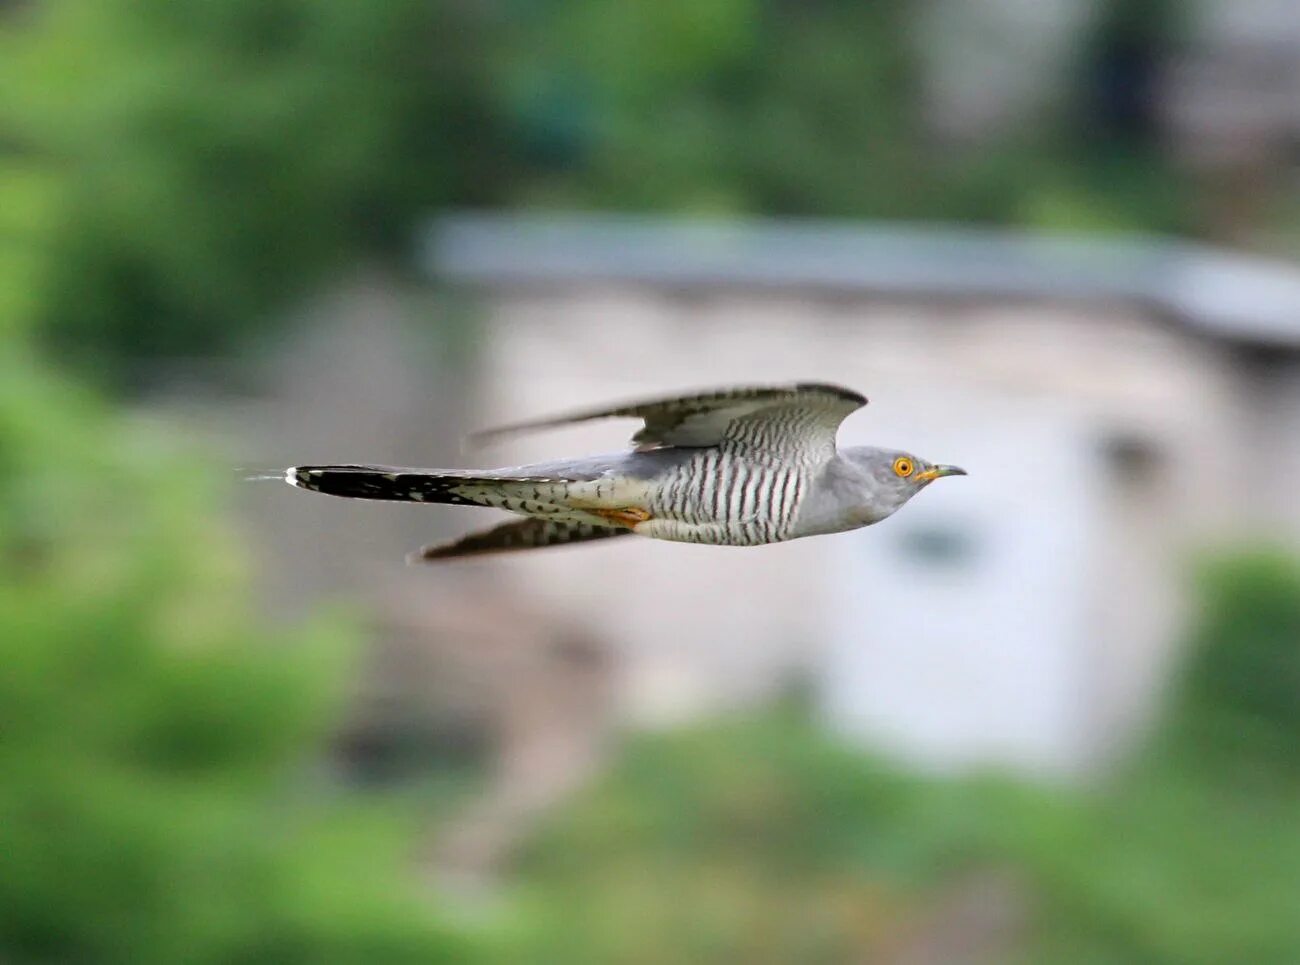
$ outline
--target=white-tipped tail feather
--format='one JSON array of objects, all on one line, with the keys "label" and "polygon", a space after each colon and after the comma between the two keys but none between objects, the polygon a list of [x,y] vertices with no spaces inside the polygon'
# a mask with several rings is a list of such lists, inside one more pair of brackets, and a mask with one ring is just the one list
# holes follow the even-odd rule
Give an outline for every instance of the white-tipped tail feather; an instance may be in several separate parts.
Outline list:
[{"label": "white-tipped tail feather", "polygon": [[262,474],[255,478],[277,478],[297,488],[348,498],[484,506],[527,514],[529,518],[501,524],[488,530],[473,533],[446,544],[427,546],[407,557],[411,563],[543,548],[549,546],[603,539],[630,533],[627,527],[601,525],[601,520],[575,520],[569,498],[575,481],[549,477],[490,475],[461,471],[418,470],[379,466],[338,465],[290,467],[279,474]]}]

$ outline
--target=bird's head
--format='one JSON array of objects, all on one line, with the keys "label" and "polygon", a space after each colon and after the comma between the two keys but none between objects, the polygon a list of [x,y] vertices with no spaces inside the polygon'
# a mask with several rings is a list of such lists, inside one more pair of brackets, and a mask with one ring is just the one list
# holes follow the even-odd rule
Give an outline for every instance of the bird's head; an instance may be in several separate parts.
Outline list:
[{"label": "bird's head", "polygon": [[907,452],[873,447],[853,447],[842,451],[865,478],[868,506],[875,520],[886,518],[933,481],[946,476],[966,475],[965,470],[957,466],[933,463]]}]

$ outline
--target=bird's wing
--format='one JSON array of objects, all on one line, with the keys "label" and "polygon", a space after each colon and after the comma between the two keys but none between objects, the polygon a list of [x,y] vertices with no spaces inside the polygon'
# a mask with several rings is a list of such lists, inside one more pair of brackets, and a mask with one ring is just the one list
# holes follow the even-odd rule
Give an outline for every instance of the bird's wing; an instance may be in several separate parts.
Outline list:
[{"label": "bird's wing", "polygon": [[852,390],[829,384],[803,383],[771,386],[742,386],[621,404],[485,430],[470,437],[478,442],[524,432],[607,418],[640,418],[645,424],[631,439],[638,449],[715,446],[725,439],[759,448],[777,449],[834,447],[835,433],[845,417],[868,402],[865,397]]},{"label": "bird's wing", "polygon": [[518,551],[631,535],[633,531],[624,527],[607,527],[571,520],[535,517],[504,523],[486,530],[473,533],[447,543],[428,545],[408,555],[408,562],[424,562]]}]

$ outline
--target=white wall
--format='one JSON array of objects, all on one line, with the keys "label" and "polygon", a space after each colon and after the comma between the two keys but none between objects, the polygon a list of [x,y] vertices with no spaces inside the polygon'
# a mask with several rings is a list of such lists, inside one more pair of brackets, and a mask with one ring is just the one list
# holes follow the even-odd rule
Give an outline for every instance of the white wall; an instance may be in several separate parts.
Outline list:
[{"label": "white wall", "polygon": [[1099,507],[1090,435],[1076,414],[1063,405],[1011,406],[943,392],[942,401],[892,421],[888,428],[911,441],[923,457],[960,463],[971,475],[937,482],[893,518],[834,544],[831,567],[838,574],[830,607],[837,620],[822,679],[827,717],[831,725],[908,760],[943,770],[983,764],[1007,764],[1038,771],[1069,769],[1083,760],[1091,720],[1086,707],[1093,636],[1085,622],[1089,564]]}]

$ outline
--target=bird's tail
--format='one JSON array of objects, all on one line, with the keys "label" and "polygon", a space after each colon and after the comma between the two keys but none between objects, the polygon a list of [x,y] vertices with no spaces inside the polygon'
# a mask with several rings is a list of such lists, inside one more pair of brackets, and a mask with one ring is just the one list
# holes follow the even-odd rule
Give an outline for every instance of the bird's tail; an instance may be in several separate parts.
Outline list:
[{"label": "bird's tail", "polygon": [[488,483],[486,479],[452,471],[403,469],[394,467],[358,465],[291,466],[283,475],[285,481],[296,487],[329,495],[360,499],[474,505],[484,505],[480,501],[468,498],[456,490],[468,485]]},{"label": "bird's tail", "polygon": [[533,549],[626,535],[632,531],[625,526],[603,526],[597,521],[573,520],[567,498],[570,481],[548,477],[351,465],[295,466],[283,472],[282,479],[297,487],[330,495],[363,499],[485,506],[539,515],[505,523],[444,544],[429,545],[409,555],[408,562],[421,562]]},{"label": "bird's tail", "polygon": [[297,487],[334,496],[363,499],[493,507],[528,514],[562,512],[568,508],[569,481],[557,478],[482,472],[355,465],[294,466],[284,472],[284,480]]}]

